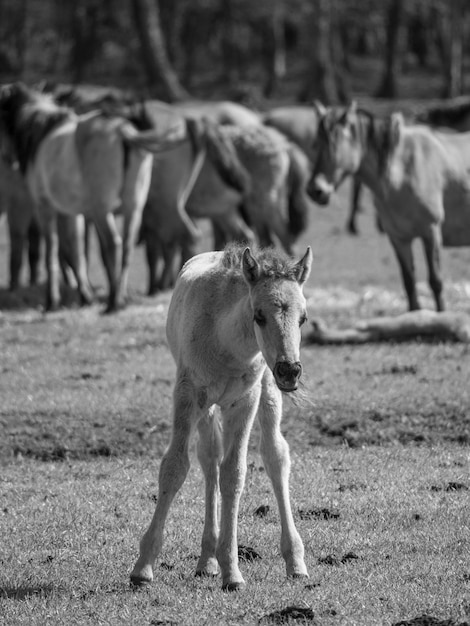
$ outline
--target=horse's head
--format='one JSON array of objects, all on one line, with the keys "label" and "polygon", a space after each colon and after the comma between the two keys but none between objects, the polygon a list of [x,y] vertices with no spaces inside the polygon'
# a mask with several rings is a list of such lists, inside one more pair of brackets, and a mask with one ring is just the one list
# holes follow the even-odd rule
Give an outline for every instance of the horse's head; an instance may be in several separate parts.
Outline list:
[{"label": "horse's head", "polygon": [[354,101],[347,109],[335,107],[320,110],[316,107],[320,117],[316,147],[316,157],[311,178],[307,190],[310,196],[316,203],[324,205],[328,203],[331,195],[348,175],[355,173],[359,168],[362,157],[362,147],[359,122],[356,105]]},{"label": "horse's head", "polygon": [[253,314],[254,330],[258,346],[274,376],[277,386],[281,391],[290,392],[296,390],[302,371],[300,355],[301,327],[307,319],[305,298],[302,292],[303,285],[309,275],[312,259],[311,250],[309,246],[304,256],[299,262],[295,263],[273,251],[262,251],[256,258],[247,247],[243,254],[242,264],[243,274],[249,289],[249,295]]}]

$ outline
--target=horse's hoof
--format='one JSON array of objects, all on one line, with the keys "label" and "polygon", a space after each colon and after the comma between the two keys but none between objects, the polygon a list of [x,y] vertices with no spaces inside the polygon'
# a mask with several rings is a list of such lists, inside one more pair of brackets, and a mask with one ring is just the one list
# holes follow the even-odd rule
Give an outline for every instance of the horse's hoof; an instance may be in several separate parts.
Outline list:
[{"label": "horse's hoof", "polygon": [[245,582],[233,582],[229,583],[226,583],[222,585],[222,590],[226,592],[236,592],[241,591],[245,588],[246,584]]},{"label": "horse's hoof", "polygon": [[304,579],[309,578],[309,577],[308,573],[294,573],[289,576],[289,578],[297,580],[300,579]]},{"label": "horse's hoof", "polygon": [[136,575],[132,575],[131,573],[130,580],[130,584],[133,589],[144,589],[150,586],[153,581],[153,578],[149,578],[144,576]]}]

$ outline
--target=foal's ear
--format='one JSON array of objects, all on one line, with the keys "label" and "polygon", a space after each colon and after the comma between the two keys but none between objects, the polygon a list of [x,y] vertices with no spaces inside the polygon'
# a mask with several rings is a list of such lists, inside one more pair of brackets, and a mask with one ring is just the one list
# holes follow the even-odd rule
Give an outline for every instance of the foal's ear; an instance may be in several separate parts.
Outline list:
[{"label": "foal's ear", "polygon": [[259,277],[260,273],[259,265],[256,259],[252,255],[249,246],[243,252],[242,264],[243,274],[246,281],[249,285],[256,283]]},{"label": "foal's ear", "polygon": [[296,275],[297,281],[302,285],[307,280],[310,273],[313,257],[310,245],[309,245],[305,254],[299,262],[295,265]]}]

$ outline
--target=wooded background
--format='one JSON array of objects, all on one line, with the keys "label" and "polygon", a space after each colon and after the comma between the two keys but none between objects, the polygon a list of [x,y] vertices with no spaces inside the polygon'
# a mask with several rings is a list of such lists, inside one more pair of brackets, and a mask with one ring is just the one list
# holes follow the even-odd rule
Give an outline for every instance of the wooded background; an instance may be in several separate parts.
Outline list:
[{"label": "wooded background", "polygon": [[77,0],[0,0],[0,83],[20,79],[31,84],[40,81],[110,85],[133,90],[140,94],[171,101],[192,97],[201,98],[225,97],[256,106],[268,101],[307,101],[314,97],[332,105],[360,95],[394,98],[450,97],[465,93],[470,44],[469,25],[470,2],[466,0]]}]

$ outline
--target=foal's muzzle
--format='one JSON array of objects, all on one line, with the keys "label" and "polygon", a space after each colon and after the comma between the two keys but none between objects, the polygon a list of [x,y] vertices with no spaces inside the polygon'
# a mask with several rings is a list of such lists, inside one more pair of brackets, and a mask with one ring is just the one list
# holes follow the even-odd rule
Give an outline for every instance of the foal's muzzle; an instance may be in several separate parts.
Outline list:
[{"label": "foal's muzzle", "polygon": [[298,386],[298,382],[302,373],[302,366],[300,362],[279,361],[274,365],[273,374],[277,385],[280,390],[286,392],[291,392],[296,390]]}]

